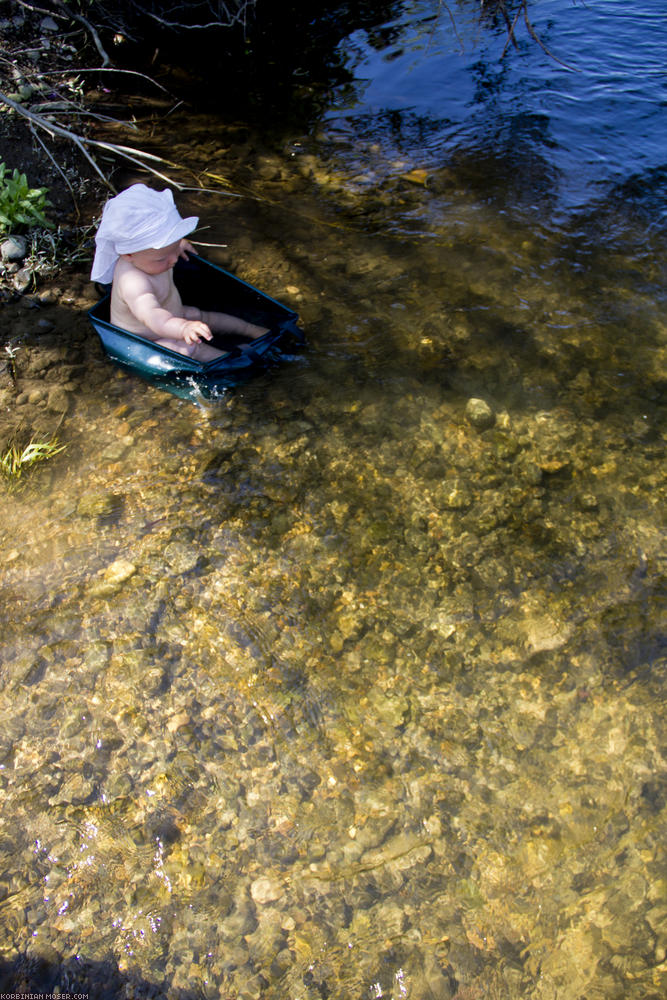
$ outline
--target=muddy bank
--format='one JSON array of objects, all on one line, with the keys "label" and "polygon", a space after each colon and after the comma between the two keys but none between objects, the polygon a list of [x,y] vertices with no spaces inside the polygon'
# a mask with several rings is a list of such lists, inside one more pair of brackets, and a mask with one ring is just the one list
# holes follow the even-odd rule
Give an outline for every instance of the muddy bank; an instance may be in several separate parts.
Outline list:
[{"label": "muddy bank", "polygon": [[62,426],[76,396],[85,387],[100,386],[109,373],[101,363],[101,350],[84,312],[97,300],[97,293],[85,274],[64,272],[51,281],[36,295],[24,296],[2,307],[4,356],[0,367],[0,446],[3,450],[19,438],[22,444],[32,439],[50,439]]}]

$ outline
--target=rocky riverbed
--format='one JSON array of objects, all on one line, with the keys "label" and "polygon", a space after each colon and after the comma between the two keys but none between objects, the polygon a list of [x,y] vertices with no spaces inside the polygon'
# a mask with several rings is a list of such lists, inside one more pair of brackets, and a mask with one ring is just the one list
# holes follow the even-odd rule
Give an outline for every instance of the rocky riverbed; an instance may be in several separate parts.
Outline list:
[{"label": "rocky riverbed", "polygon": [[[114,371],[82,314],[96,294],[80,271],[5,306],[16,351],[2,387],[4,418],[59,437],[68,447],[2,500],[4,641],[1,696],[0,914],[7,983],[117,997],[347,998],[655,998],[665,987],[664,833],[665,817],[664,664],[659,621],[664,582],[664,427],[653,364],[664,329],[647,309],[642,346],[613,339],[569,288],[566,338],[546,321],[532,328],[528,351],[511,319],[514,297],[490,276],[443,279],[443,256],[419,249],[397,255],[395,244],[323,230],[313,245],[304,220],[293,222],[289,251],[278,244],[282,213],[225,204],[218,225],[236,235],[224,263],[301,311],[310,342],[304,358],[199,408]],[[532,308],[547,317],[553,292],[534,286]],[[499,334],[479,306],[483,297],[507,318]],[[629,374],[620,382],[607,362],[611,351]],[[506,240],[506,259],[530,252]],[[474,279],[476,302],[464,306]]]}]

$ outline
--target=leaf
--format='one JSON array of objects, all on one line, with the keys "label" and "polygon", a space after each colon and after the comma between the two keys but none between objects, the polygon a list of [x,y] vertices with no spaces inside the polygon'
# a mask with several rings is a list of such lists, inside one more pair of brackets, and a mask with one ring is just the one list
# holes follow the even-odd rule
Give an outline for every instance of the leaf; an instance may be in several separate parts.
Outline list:
[{"label": "leaf", "polygon": [[425,187],[430,176],[427,170],[420,168],[416,168],[401,175],[402,179],[411,183]]},{"label": "leaf", "polygon": [[51,229],[54,225],[47,221],[44,214],[44,209],[51,204],[46,196],[49,190],[45,187],[30,188],[26,175],[15,168],[9,177],[5,162],[0,162],[0,211],[3,227],[40,225]]}]

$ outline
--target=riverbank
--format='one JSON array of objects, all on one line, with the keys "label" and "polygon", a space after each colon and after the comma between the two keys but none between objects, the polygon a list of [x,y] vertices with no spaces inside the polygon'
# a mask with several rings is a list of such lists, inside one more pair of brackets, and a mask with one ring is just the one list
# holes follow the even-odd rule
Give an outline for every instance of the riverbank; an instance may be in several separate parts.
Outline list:
[{"label": "riverbank", "polygon": [[[0,454],[4,455],[9,447],[23,448],[31,441],[50,441],[63,425],[79,380],[89,368],[92,346],[89,341],[85,311],[95,301],[95,291],[87,279],[95,208],[104,198],[104,184],[74,142],[55,134],[49,135],[3,102],[0,106],[0,156],[10,176],[15,169],[25,175],[30,188],[46,188],[48,202],[44,213],[50,227],[17,225],[0,235],[0,307],[2,311],[2,329],[0,333]],[[76,122],[77,107],[87,100],[75,71],[85,55],[71,33],[61,32],[54,19],[21,9],[18,5],[3,5],[13,15],[0,20],[0,50],[10,56],[0,66],[0,91],[45,122],[70,114]]]},{"label": "riverbank", "polygon": [[[41,162],[28,130],[19,128],[4,115],[0,119],[3,130],[3,141],[12,134],[11,151],[20,172],[30,171],[29,184],[47,187],[53,207],[49,209],[49,217],[54,220],[54,229],[37,229],[0,240],[5,256],[0,266],[0,307],[2,311],[2,331],[0,335],[0,453],[4,455],[9,446],[22,447],[34,440],[51,440],[61,427],[77,389],[76,372],[84,378],[95,345],[90,342],[86,312],[98,297],[89,279],[89,267],[93,203],[104,194],[96,189],[85,218],[70,196],[46,154]],[[91,182],[82,168],[80,186],[92,194]]]}]

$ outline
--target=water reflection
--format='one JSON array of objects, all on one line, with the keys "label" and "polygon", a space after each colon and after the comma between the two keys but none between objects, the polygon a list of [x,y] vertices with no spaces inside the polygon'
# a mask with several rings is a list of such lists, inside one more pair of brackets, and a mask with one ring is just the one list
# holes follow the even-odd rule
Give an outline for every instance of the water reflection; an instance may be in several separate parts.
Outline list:
[{"label": "water reflection", "polygon": [[[543,210],[569,212],[618,183],[630,172],[641,174],[664,168],[664,96],[661,80],[666,26],[659,1],[647,0],[631,8],[586,8],[541,1],[531,12],[537,35],[554,59],[524,31],[517,47],[501,58],[505,40],[505,24],[479,21],[473,7],[456,7],[456,33],[443,7],[426,1],[404,7],[403,14],[382,31],[356,31],[341,45],[356,80],[340,92],[340,100],[324,116],[325,133],[345,137],[347,162],[355,160],[355,142],[372,131],[374,121],[428,122],[428,131],[409,127],[378,132],[389,174],[396,154],[428,169],[441,168],[451,155],[471,165],[481,149],[480,174],[484,169],[485,150],[492,146],[501,164],[497,141],[508,146],[508,156],[501,169],[510,183],[524,151],[528,161],[520,167],[528,178],[532,163],[544,161],[558,205],[549,200]],[[534,199],[546,190],[539,172]]]}]

